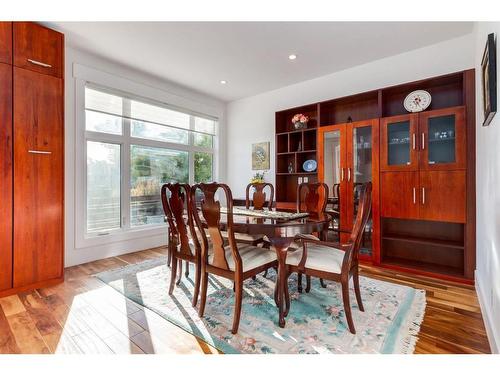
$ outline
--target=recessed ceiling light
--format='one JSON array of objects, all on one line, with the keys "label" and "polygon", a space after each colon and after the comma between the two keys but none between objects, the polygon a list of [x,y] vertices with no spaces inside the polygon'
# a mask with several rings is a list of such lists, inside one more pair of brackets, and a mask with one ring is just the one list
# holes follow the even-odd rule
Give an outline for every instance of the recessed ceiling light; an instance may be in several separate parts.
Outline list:
[{"label": "recessed ceiling light", "polygon": [[294,60],[298,57],[294,54],[291,54],[287,57],[291,60]]},{"label": "recessed ceiling light", "polygon": [[220,84],[224,85],[228,83],[227,82],[226,80],[222,80],[221,79]]}]

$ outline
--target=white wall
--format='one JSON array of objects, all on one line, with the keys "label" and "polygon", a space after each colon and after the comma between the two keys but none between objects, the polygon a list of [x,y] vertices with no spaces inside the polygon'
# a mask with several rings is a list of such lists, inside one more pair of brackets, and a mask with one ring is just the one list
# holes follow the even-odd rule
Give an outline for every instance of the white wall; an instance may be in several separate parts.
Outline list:
[{"label": "white wall", "polygon": [[112,240],[105,244],[98,245],[92,244],[85,247],[77,247],[75,221],[76,202],[77,196],[76,171],[82,168],[76,161],[77,117],[76,96],[77,85],[73,69],[77,66],[79,71],[84,70],[99,72],[109,82],[118,81],[122,87],[127,86],[140,89],[141,93],[131,92],[135,94],[199,112],[219,117],[220,154],[216,161],[216,171],[220,179],[224,179],[226,157],[225,152],[225,133],[224,129],[225,103],[207,96],[128,68],[76,49],[66,46],[65,95],[65,265],[69,266],[130,252],[149,248],[166,244],[166,232],[157,230],[152,233],[145,231],[141,234],[129,236],[134,238],[119,240]]},{"label": "white wall", "polygon": [[244,197],[244,188],[253,174],[251,167],[251,143],[271,141],[271,169],[267,175],[267,180],[274,183],[274,136],[275,112],[279,110],[380,88],[466,69],[474,68],[474,36],[470,34],[465,36],[395,56],[389,57],[332,74],[229,103],[227,110],[227,152],[228,156],[226,177],[235,197]]},{"label": "white wall", "polygon": [[[477,251],[476,288],[480,299],[483,315],[487,328],[492,350],[498,353],[500,349],[500,189],[500,160],[499,156],[500,146],[500,113],[496,115],[488,127],[481,127],[484,120],[482,98],[481,61],[488,34],[493,32],[498,36],[500,32],[500,23],[477,23],[474,30],[475,42],[476,92],[476,176]],[[499,85],[497,85],[497,98],[500,94]]]}]

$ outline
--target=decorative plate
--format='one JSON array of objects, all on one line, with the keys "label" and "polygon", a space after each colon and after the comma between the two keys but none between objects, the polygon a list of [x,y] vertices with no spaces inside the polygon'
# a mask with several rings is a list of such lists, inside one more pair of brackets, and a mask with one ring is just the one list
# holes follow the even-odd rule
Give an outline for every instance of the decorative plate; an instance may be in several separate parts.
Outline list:
[{"label": "decorative plate", "polygon": [[422,90],[416,90],[407,95],[404,101],[404,105],[405,109],[409,112],[420,112],[428,108],[431,103],[431,96],[428,91]]},{"label": "decorative plate", "polygon": [[317,168],[317,164],[316,160],[310,159],[311,160],[307,160],[303,163],[303,167],[304,171],[309,172],[314,172],[316,169]]}]

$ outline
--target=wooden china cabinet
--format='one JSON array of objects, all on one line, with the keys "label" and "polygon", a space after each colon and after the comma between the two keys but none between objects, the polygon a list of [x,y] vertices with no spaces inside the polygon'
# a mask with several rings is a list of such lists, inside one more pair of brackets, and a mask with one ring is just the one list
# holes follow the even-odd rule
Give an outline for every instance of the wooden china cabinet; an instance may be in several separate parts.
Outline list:
[{"label": "wooden china cabinet", "polygon": [[[378,154],[379,150],[379,119],[370,119],[370,120],[325,126],[318,129],[318,179],[326,183],[329,187],[339,185],[338,191],[340,197],[346,197],[338,201],[338,208],[340,216],[338,222],[341,230],[348,231],[352,230],[357,211],[359,195],[358,190],[358,185],[372,181],[373,195],[378,196],[379,192],[378,176],[379,172]],[[379,218],[378,205],[374,205],[372,213],[367,226],[360,252],[361,259],[371,259],[374,253],[378,254],[379,250]],[[349,233],[340,233],[341,241],[348,241]],[[330,195],[333,196],[333,191],[330,187]]]},{"label": "wooden china cabinet", "polygon": [[381,121],[381,181],[383,193],[381,201],[382,217],[405,218],[465,223],[465,197],[466,187],[465,172],[466,142],[465,107],[449,108],[409,115],[384,118]]},{"label": "wooden china cabinet", "polygon": [[0,22],[0,137],[0,221],[0,296],[49,285],[63,280],[64,236],[64,196],[64,35],[33,22]]},{"label": "wooden china cabinet", "polygon": [[[285,110],[276,113],[276,175],[277,207],[288,207],[295,199],[294,193],[299,177],[303,180],[300,162],[306,158],[313,158],[318,161],[318,170],[309,174],[309,180],[326,182],[333,196],[335,188],[339,193],[338,203],[340,229],[349,230],[356,212],[356,184],[371,181],[373,185],[372,215],[365,247],[362,252],[363,259],[376,265],[473,284],[475,265],[475,86],[474,69],[444,75]],[[414,90],[426,90],[433,97],[430,106],[420,113],[408,113],[403,105],[405,97]],[[315,119],[308,128],[300,131],[301,135],[294,135],[291,119],[295,113],[304,113]],[[296,150],[295,136],[308,144],[309,152]],[[293,173],[288,173],[286,167],[290,161],[295,163]],[[307,131],[316,134],[316,139],[304,138]]]}]

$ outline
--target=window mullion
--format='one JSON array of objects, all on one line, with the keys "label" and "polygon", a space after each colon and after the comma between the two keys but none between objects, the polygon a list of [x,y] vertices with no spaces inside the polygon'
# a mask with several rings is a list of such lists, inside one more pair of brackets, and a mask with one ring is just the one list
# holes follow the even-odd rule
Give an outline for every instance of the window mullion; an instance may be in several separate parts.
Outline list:
[{"label": "window mullion", "polygon": [[189,163],[189,181],[190,185],[191,185],[195,184],[194,167],[194,153],[192,150],[194,143],[194,133],[191,131],[194,130],[195,124],[194,116],[190,116],[190,123],[189,142],[189,150],[190,148],[188,161]]},{"label": "window mullion", "polygon": [[130,145],[131,147],[130,138],[130,125],[131,101],[125,97],[123,100],[123,134],[122,153],[123,157],[122,162],[122,181],[121,185],[122,207],[121,215],[122,217],[122,225],[124,230],[129,230],[131,227],[131,205],[130,182]]}]

